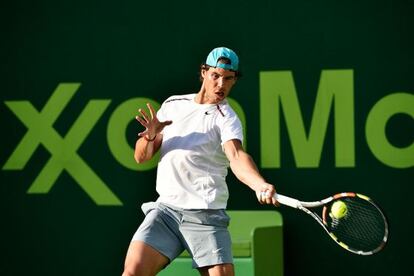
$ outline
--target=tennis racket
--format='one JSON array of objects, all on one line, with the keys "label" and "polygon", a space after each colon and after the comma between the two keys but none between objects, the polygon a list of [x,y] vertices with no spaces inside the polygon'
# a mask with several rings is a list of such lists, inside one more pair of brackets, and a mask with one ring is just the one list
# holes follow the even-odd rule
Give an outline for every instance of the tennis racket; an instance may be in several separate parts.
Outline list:
[{"label": "tennis racket", "polygon": [[[335,242],[345,249],[353,253],[361,255],[371,255],[376,253],[383,249],[388,239],[389,232],[386,218],[381,210],[369,197],[357,193],[349,192],[344,193],[339,193],[319,201],[309,202],[305,202],[279,194],[275,194],[275,199],[280,203],[287,206],[301,210],[314,218],[323,228]],[[343,206],[341,216],[335,215],[336,214],[332,207],[339,204]],[[314,209],[322,207],[321,215],[318,215]],[[347,205],[344,208],[343,204]]]}]

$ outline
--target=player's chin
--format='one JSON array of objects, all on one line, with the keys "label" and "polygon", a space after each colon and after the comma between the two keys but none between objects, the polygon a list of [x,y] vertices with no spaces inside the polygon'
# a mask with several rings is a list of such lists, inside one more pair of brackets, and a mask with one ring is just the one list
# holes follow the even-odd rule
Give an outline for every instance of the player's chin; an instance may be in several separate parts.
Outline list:
[{"label": "player's chin", "polygon": [[215,98],[213,105],[214,104],[218,104],[224,100],[226,98]]}]

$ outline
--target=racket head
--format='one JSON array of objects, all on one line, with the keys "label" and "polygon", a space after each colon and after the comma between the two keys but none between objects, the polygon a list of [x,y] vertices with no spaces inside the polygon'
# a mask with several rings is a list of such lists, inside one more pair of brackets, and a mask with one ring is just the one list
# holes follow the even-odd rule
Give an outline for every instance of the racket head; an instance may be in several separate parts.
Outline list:
[{"label": "racket head", "polygon": [[[325,227],[330,236],[340,245],[347,250],[360,255],[371,255],[376,253],[383,249],[387,242],[389,233],[387,220],[382,210],[367,196],[360,194],[359,193],[342,193],[334,195],[329,203],[325,204],[322,211],[322,220]],[[346,211],[342,218],[337,218],[332,214],[331,209],[334,204],[340,201],[346,205]]]}]

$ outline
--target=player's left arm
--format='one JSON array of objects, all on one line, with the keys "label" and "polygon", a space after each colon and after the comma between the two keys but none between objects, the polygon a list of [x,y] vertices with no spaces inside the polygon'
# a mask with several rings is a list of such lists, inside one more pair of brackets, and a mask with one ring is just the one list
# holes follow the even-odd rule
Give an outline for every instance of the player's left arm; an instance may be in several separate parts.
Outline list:
[{"label": "player's left arm", "polygon": [[[230,167],[232,171],[239,180],[248,186],[255,191],[257,197],[260,203],[264,203],[277,205],[277,203],[273,196],[276,191],[274,186],[266,181],[261,175],[255,163],[250,155],[244,151],[240,140],[236,139],[232,139],[224,143],[224,151],[227,157],[230,162]],[[266,193],[266,196],[263,196],[263,193]]]}]

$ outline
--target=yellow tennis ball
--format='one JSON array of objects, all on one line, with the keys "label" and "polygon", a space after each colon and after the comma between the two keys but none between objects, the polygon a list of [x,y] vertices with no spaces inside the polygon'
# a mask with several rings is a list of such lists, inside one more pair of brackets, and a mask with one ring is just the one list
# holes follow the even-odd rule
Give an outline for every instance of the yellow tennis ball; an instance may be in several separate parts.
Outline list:
[{"label": "yellow tennis ball", "polygon": [[347,205],[342,201],[337,201],[332,204],[330,214],[332,218],[339,219],[343,218],[347,213],[348,212]]}]

